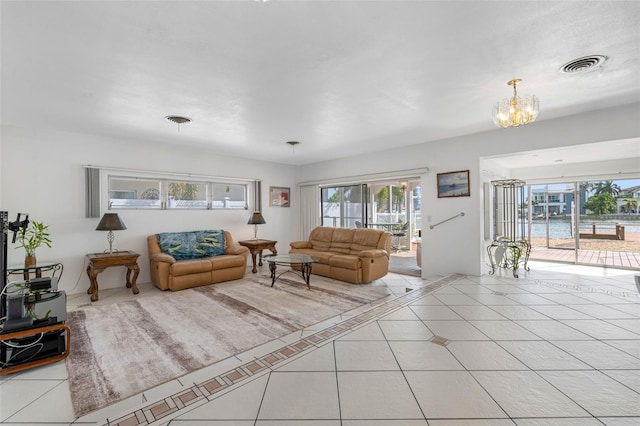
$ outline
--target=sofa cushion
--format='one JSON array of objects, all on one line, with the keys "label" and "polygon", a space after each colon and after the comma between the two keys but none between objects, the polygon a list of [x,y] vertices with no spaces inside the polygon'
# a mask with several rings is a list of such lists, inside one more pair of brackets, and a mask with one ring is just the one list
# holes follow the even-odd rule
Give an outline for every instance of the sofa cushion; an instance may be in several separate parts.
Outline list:
[{"label": "sofa cushion", "polygon": [[355,229],[341,228],[336,228],[333,233],[333,236],[331,241],[330,250],[337,253],[349,254],[351,250]]},{"label": "sofa cushion", "polygon": [[183,261],[174,263],[171,267],[171,275],[176,276],[180,276],[201,273],[210,272],[212,268],[211,263],[208,259],[193,259],[191,260],[183,260]]},{"label": "sofa cushion", "polygon": [[217,271],[223,269],[237,267],[243,267],[246,263],[246,256],[228,255],[230,256],[222,256],[212,257],[206,260],[210,262],[213,271]]},{"label": "sofa cushion", "polygon": [[204,231],[161,233],[157,234],[158,243],[163,252],[172,256],[177,260],[181,260],[194,259],[221,255],[225,253],[225,236],[223,230],[204,230]]},{"label": "sofa cushion", "polygon": [[385,232],[381,230],[363,229],[356,229],[353,238],[353,242],[351,248],[351,254],[356,254],[361,251],[379,248],[384,250],[384,247],[379,247],[380,239]]},{"label": "sofa cushion", "polygon": [[309,239],[314,249],[324,251],[328,251],[330,250],[333,233],[336,228],[324,227],[317,227],[310,233]]},{"label": "sofa cushion", "polygon": [[355,270],[361,268],[361,261],[359,257],[351,255],[340,254],[336,254],[330,258],[329,264],[333,267]]}]

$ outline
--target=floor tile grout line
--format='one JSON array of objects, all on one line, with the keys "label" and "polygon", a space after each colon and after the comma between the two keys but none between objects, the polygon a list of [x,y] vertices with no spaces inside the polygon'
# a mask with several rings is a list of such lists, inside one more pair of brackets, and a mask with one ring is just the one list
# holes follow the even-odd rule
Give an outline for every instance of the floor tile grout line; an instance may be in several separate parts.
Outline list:
[{"label": "floor tile grout line", "polygon": [[[289,347],[303,341],[309,347],[317,347],[317,344],[329,339],[334,339],[353,330],[349,328],[340,332],[336,332],[330,329],[343,326],[343,323],[348,323],[353,321],[357,323],[359,317],[363,317],[363,320],[359,322],[358,326],[363,326],[371,322],[375,316],[376,319],[381,315],[390,313],[434,291],[436,291],[456,281],[462,275],[458,274],[450,274],[422,287],[407,293],[396,296],[346,320],[330,326],[284,347]],[[157,406],[159,402],[155,402],[129,414],[122,415],[114,421],[118,423],[132,418],[141,410],[144,414],[147,407],[146,415],[151,415],[151,408]],[[242,368],[246,363],[225,373],[220,374],[199,384],[196,388],[205,388],[207,383],[217,380],[217,376],[225,378],[235,372],[241,374]],[[283,350],[282,348],[261,357],[260,359],[264,359],[278,353]],[[160,400],[162,401],[172,399],[184,392],[184,390]],[[152,422],[160,420],[167,415],[152,420]],[[320,339],[316,342],[313,342],[314,335]],[[243,381],[248,375],[238,379]],[[191,404],[200,400],[192,400]],[[276,363],[282,362],[280,358]],[[303,348],[301,352],[307,350]],[[219,387],[215,389],[223,389]]]},{"label": "floor tile grout line", "polygon": [[[640,393],[632,389],[623,383],[622,383],[596,368],[585,361],[574,356],[562,348],[550,342],[544,337],[539,335],[534,332],[531,332],[539,337],[544,341],[552,345],[578,361],[583,363],[591,368],[590,369],[576,370],[571,371],[596,371],[613,380],[628,389],[636,393]],[[523,364],[526,366],[540,378],[566,397],[569,400],[591,415],[593,419],[597,417],[596,416],[576,401],[560,389],[547,380],[546,378],[539,373],[539,371],[549,371],[547,370],[537,370],[531,369],[527,364]],[[551,320],[562,324],[568,326],[560,321],[556,320],[552,318]],[[569,327],[578,332],[582,333],[582,331],[569,326]],[[460,362],[454,354],[449,351],[459,363]],[[507,350],[509,354],[517,359],[520,359],[515,356]],[[465,364],[460,363],[469,373],[470,371],[463,365]],[[484,391],[491,396],[491,394],[483,387]],[[593,341],[599,341],[604,344],[600,339],[596,339]],[[494,339],[491,339],[491,341],[498,342]],[[499,346],[506,350],[505,348],[500,345]],[[501,406],[499,407],[506,412]],[[518,325],[515,321],[511,321]],[[612,347],[616,350],[618,348]],[[563,306],[567,306],[564,303]],[[560,369],[559,371],[565,371]],[[523,369],[518,371],[524,371]],[[478,382],[481,386],[483,385]],[[561,341],[566,341],[565,339]],[[497,401],[493,400],[497,403]],[[565,293],[568,294],[570,293]],[[485,306],[487,305],[482,305]],[[593,336],[588,336],[591,337]],[[475,380],[475,375],[474,378]]]},{"label": "floor tile grout line", "polygon": [[336,384],[336,389],[338,409],[338,413],[340,422],[341,425],[343,418],[342,411],[342,407],[340,395],[340,382],[338,373],[337,358],[336,349],[335,344],[337,339],[333,339],[331,342],[333,355],[334,365],[334,369]]}]

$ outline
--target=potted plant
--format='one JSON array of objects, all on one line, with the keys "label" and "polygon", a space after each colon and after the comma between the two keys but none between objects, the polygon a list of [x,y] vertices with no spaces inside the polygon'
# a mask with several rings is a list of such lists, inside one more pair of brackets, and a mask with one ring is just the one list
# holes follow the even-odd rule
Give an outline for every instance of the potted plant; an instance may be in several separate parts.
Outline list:
[{"label": "potted plant", "polygon": [[49,229],[48,231],[49,226],[37,221],[31,221],[30,226],[21,233],[18,236],[19,243],[16,249],[21,248],[25,248],[25,266],[32,266],[36,265],[36,249],[43,244],[50,248],[52,242],[50,238]]}]

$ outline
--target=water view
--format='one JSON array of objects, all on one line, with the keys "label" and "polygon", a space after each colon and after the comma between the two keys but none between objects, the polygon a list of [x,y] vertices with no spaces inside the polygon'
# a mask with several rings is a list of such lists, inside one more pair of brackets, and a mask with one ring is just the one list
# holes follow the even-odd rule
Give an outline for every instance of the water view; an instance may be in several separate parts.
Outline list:
[{"label": "water view", "polygon": [[[580,221],[580,233],[592,233],[592,224],[596,223],[598,233],[615,233],[615,224],[621,224],[625,226],[625,234],[632,233],[640,233],[640,222],[636,223],[632,223],[615,220],[600,220],[596,221]],[[573,237],[571,230],[571,221],[568,219],[555,219],[549,221],[549,237],[552,239],[564,239]],[[531,237],[546,237],[546,222],[532,221]],[[528,231],[525,223],[525,237]]]}]

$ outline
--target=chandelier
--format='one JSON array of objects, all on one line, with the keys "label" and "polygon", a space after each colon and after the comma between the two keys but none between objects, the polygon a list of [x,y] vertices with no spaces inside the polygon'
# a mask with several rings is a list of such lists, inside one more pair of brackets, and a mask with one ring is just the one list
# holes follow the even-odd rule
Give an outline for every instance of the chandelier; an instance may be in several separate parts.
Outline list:
[{"label": "chandelier", "polygon": [[516,85],[523,80],[520,79],[512,79],[507,84],[513,87],[513,97],[504,99],[496,103],[493,108],[493,120],[496,125],[503,128],[514,127],[531,123],[535,120],[539,112],[539,99],[534,95],[530,95],[518,96],[516,89]]}]

